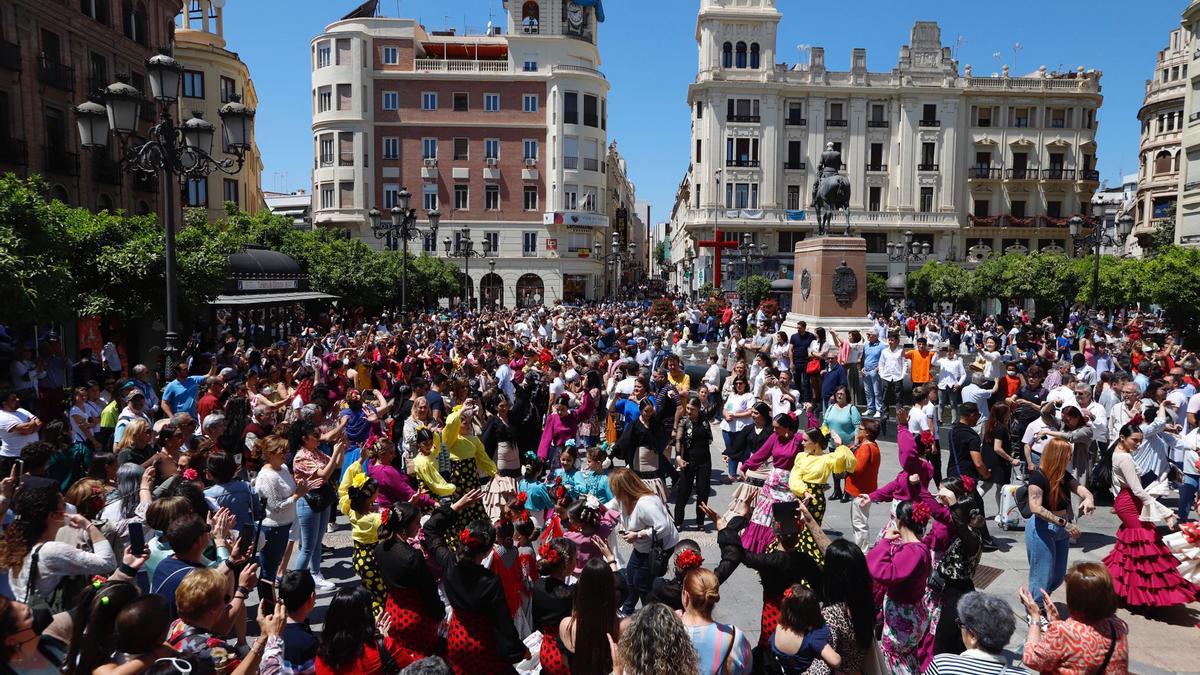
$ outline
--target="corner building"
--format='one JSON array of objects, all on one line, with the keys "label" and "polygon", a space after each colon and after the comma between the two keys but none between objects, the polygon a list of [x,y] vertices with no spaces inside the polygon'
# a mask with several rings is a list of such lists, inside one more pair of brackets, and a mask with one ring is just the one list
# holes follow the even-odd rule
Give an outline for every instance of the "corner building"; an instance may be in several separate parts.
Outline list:
[{"label": "corner building", "polygon": [[[903,262],[888,262],[887,242],[902,242],[905,230],[932,246],[931,258],[970,265],[994,253],[1071,249],[1067,220],[1079,213],[1091,224],[1089,201],[1099,184],[1095,140],[1101,75],[1098,71],[1048,72],[1044,67],[1026,76],[1013,77],[1006,66],[998,73],[979,78],[968,64],[962,74],[936,23],[917,21],[892,70],[868,71],[866,49],[853,49],[848,72],[828,69],[823,47],[812,47],[808,64],[779,63],[775,36],[782,17],[775,0],[701,0],[696,30],[699,70],[687,93],[693,129],[689,170],[681,185],[672,224],[672,260],[679,280],[689,247],[720,232],[724,241],[738,242],[748,232],[756,246],[766,242],[768,255],[761,268],[769,277],[790,270],[795,243],[816,233],[815,215],[809,207],[819,157],[828,141],[840,150],[852,191],[850,219],[854,233],[867,239],[868,269],[903,284]],[[712,281],[713,248],[699,247],[693,287]],[[723,277],[723,285],[730,290],[741,271]]]},{"label": "corner building", "polygon": [[[427,228],[427,211],[442,213],[437,237],[409,242],[410,254],[446,255],[441,239],[459,240],[463,227],[469,227],[475,250],[491,247],[490,259],[470,259],[468,273],[471,295],[505,307],[539,305],[602,297],[606,282],[604,262],[593,255],[595,244],[609,245],[616,203],[607,197],[606,178],[608,81],[600,70],[598,39],[605,12],[600,0],[504,2],[505,22],[481,35],[459,35],[452,31],[430,31],[411,18],[343,18],[312,40],[313,226],[340,228],[378,248],[386,245],[372,233],[367,212],[376,207],[387,216],[402,188],[409,190],[421,229]],[[463,258],[450,258],[463,269]]]}]

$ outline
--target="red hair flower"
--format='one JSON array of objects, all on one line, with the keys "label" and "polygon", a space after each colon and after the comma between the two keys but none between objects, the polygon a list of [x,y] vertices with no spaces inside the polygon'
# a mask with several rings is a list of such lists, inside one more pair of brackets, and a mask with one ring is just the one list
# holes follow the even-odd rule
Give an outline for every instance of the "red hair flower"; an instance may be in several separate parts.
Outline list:
[{"label": "red hair flower", "polygon": [[1200,524],[1196,523],[1186,523],[1180,526],[1181,531],[1190,544],[1195,545],[1200,545]]},{"label": "red hair flower", "polygon": [[550,542],[546,542],[539,548],[539,557],[552,565],[557,565],[561,560],[561,556],[558,550],[551,546]]},{"label": "red hair flower", "polygon": [[464,528],[458,535],[460,543],[465,546],[470,547],[479,544],[479,539],[468,529]]},{"label": "red hair flower", "polygon": [[520,503],[523,504],[527,503],[528,495],[526,491],[519,491],[515,496],[515,500]]},{"label": "red hair flower", "polygon": [[929,520],[932,514],[932,512],[928,504],[922,503],[916,503],[912,509],[912,519],[914,523],[920,526],[924,526]]},{"label": "red hair flower", "polygon": [[790,599],[794,597],[793,587],[790,586],[784,591],[783,596],[785,598]]},{"label": "red hair flower", "polygon": [[689,570],[699,568],[704,562],[703,557],[696,551],[689,549],[685,549],[676,556],[675,565],[679,570]]},{"label": "red hair flower", "polygon": [[963,475],[961,478],[961,480],[964,490],[969,493],[974,492],[976,486],[976,482],[972,477]]},{"label": "red hair flower", "polygon": [[381,526],[386,526],[390,518],[391,513],[391,509],[390,507],[383,510],[380,515],[380,522]]},{"label": "red hair flower", "polygon": [[199,475],[197,470],[193,468],[188,468],[183,471],[183,478],[188,481],[194,481],[198,479]]},{"label": "red hair flower", "polygon": [[925,430],[920,433],[919,439],[923,446],[929,447],[933,445],[934,441],[934,436],[931,430]]}]

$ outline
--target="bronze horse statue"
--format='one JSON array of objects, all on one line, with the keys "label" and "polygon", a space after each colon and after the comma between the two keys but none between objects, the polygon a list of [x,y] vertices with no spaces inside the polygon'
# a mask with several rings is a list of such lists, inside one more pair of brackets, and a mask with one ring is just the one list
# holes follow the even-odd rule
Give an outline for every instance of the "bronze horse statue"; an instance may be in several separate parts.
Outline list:
[{"label": "bronze horse statue", "polygon": [[836,212],[840,210],[844,213],[846,221],[844,236],[850,236],[851,225],[849,217],[850,185],[845,177],[837,173],[822,176],[817,187],[814,203],[817,212],[818,236],[825,236],[829,234],[832,220]]}]

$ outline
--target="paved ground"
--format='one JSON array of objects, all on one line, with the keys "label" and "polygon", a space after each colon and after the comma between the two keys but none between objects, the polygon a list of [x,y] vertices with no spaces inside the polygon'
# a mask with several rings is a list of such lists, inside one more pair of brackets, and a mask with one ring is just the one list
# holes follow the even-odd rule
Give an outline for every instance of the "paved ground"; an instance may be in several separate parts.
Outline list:
[{"label": "paved ground", "polygon": [[[1140,616],[1121,609],[1120,616],[1131,625],[1131,672],[1146,675],[1165,673],[1200,673],[1200,603],[1193,603],[1187,607],[1156,617]],[[998,569],[998,576],[984,589],[1005,598],[1018,614],[1018,628],[1009,647],[1018,655],[1024,638],[1023,610],[1017,597],[1017,590],[1026,583],[1028,568],[1025,552],[1023,531],[1002,532],[991,523],[992,531],[1001,545],[1001,551],[984,554],[982,565]],[[757,640],[761,602],[761,590],[756,573],[740,567],[721,589],[723,598],[716,611],[717,620],[736,624]],[[1118,521],[1108,506],[1100,506],[1094,514],[1082,520],[1083,537],[1071,547],[1070,561],[1101,560],[1113,544]],[[343,517],[337,532],[326,537],[326,544],[334,547],[334,554],[326,556],[324,565],[327,578],[345,583],[357,582],[350,561],[351,548],[348,527]],[[849,504],[830,503],[823,523],[832,536],[851,536]],[[881,444],[883,459],[880,482],[892,479],[899,470],[895,443],[884,440]],[[684,536],[698,540],[708,561],[720,559],[711,525],[707,531],[686,530]],[[725,510],[733,488],[727,484],[715,485],[710,502],[719,513]],[[881,528],[887,517],[886,508],[876,507],[871,514],[872,532]],[[328,596],[323,596],[314,617],[314,628],[321,622]],[[721,439],[719,433],[713,451],[715,467],[723,465],[719,458]],[[1065,597],[1061,588],[1054,596],[1064,610]],[[695,510],[690,506],[686,514],[691,518]]]}]

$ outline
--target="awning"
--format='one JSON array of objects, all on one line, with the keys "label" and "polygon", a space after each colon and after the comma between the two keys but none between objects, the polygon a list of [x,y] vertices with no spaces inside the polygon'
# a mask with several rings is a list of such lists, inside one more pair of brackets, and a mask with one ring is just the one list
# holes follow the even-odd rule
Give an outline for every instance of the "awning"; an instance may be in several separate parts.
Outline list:
[{"label": "awning", "polygon": [[337,299],[337,296],[319,292],[307,291],[307,292],[274,293],[235,295],[221,295],[208,304],[215,306],[260,305],[279,304],[311,300],[328,300]]},{"label": "awning", "polygon": [[598,22],[604,22],[605,18],[604,9],[602,4],[603,0],[575,0],[579,5],[588,6],[594,6],[596,17]]}]

